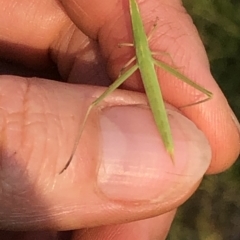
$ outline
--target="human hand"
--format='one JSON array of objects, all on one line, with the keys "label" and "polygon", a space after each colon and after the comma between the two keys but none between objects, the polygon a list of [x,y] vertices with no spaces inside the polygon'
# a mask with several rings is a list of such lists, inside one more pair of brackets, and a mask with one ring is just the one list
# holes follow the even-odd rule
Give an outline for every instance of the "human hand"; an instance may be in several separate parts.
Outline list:
[{"label": "human hand", "polygon": [[[232,164],[239,152],[239,136],[236,128],[232,121],[230,110],[225,99],[210,74],[206,56],[191,21],[177,1],[152,1],[139,6],[144,20],[154,11],[160,17],[159,26],[152,39],[154,49],[168,52],[174,60],[176,66],[184,67],[184,74],[199,82],[214,93],[214,98],[206,103],[183,109],[183,113],[197,125],[206,135],[212,149],[212,159],[209,167],[210,159],[208,143],[200,131],[177,112],[171,111],[171,123],[176,146],[176,162],[173,166],[164,150],[149,111],[146,107],[146,98],[140,93],[124,91],[116,91],[101,105],[102,111],[95,111],[89,120],[73,161],[69,167],[62,175],[58,174],[69,157],[79,125],[79,120],[83,118],[87,107],[99,94],[103,90],[98,87],[79,85],[36,79],[7,76],[1,76],[1,123],[2,141],[1,178],[2,186],[0,208],[1,229],[40,230],[36,233],[24,233],[26,238],[46,239],[47,234],[51,240],[57,236],[57,232],[72,229],[88,229],[74,231],[72,239],[155,239],[164,239],[170,226],[176,208],[193,193],[206,170],[211,174],[224,170]],[[131,27],[128,16],[128,6],[127,1],[123,6],[116,1],[90,1],[63,1],[61,6],[55,0],[34,2],[14,0],[1,3],[1,55],[8,59],[20,62],[29,67],[40,69],[51,69],[51,61],[55,62],[61,75],[67,82],[88,83],[103,85],[116,78],[121,68],[133,54],[131,49],[118,49],[116,44],[130,40]],[[167,74],[159,72],[164,98],[174,106],[178,107],[195,100],[195,90]],[[133,76],[123,87],[136,91],[143,91],[140,76]],[[2,232],[2,238],[10,239],[10,232]],[[107,63],[107,74],[103,71],[102,63]],[[88,38],[98,40],[98,44]]]}]

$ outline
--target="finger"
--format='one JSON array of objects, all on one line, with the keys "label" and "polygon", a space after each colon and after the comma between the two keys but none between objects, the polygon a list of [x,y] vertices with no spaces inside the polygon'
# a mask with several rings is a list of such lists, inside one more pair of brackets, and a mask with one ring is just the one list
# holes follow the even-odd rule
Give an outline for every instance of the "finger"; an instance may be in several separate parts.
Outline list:
[{"label": "finger", "polygon": [[[206,54],[197,32],[191,20],[179,2],[170,2],[153,0],[139,3],[143,21],[149,23],[150,15],[153,23],[157,16],[160,18],[156,32],[153,36],[151,47],[156,51],[160,50],[169,53],[173,60],[175,66],[184,74],[203,86],[214,94],[213,98],[207,102],[183,109],[184,114],[193,121],[206,135],[210,143],[213,152],[211,164],[207,173],[214,173],[222,171],[229,167],[236,159],[239,154],[239,133],[233,120],[234,116],[224,96],[211,75]],[[117,47],[119,43],[132,41],[128,1],[117,4],[113,1],[104,1],[104,6],[97,1],[93,1],[89,4],[82,1],[69,1],[61,0],[71,19],[89,35],[98,40],[104,56],[108,59],[110,76],[115,80],[121,68],[134,53],[132,49],[127,48],[124,50]],[[159,70],[159,76],[161,88],[166,101],[177,107],[187,105],[198,101],[206,97],[203,94],[182,82],[166,72]],[[139,75],[134,77],[124,85],[126,88],[139,91],[143,90]]]},{"label": "finger", "polygon": [[[32,0],[30,5],[28,1],[14,1],[1,2],[0,15],[1,24],[0,29],[1,33],[0,40],[0,53],[3,58],[15,63],[19,62],[22,69],[24,66],[42,71],[38,72],[28,71],[28,76],[36,76],[54,79],[62,79],[69,82],[80,83],[104,85],[105,84],[109,85],[108,75],[106,74],[104,61],[99,53],[98,44],[87,36],[73,24],[57,1],[53,0],[45,2]],[[15,67],[14,72],[22,76],[26,76],[26,69],[17,72]],[[1,73],[6,74],[10,73],[3,67]],[[57,69],[61,77],[57,75]]]},{"label": "finger", "polygon": [[70,22],[68,18],[61,8],[57,1],[50,0],[50,1],[25,0],[21,1],[9,0],[11,1],[1,1],[0,6],[0,17],[1,21],[0,30],[1,34],[0,39],[0,53],[3,58],[17,61],[23,65],[30,66],[36,68],[43,68],[48,66],[52,66],[52,62],[49,56],[49,48],[51,43],[55,41],[56,36],[60,36],[61,28]]},{"label": "finger", "polygon": [[106,99],[100,108],[96,108],[89,117],[72,163],[64,173],[59,175],[60,171],[70,156],[79,127],[88,106],[100,93],[100,89],[42,80],[2,76],[0,80],[1,84],[0,104],[1,108],[1,165],[0,226],[5,229],[52,229],[57,230],[77,229],[102,225],[122,223],[159,215],[177,207],[192,194],[209,165],[211,156],[210,149],[204,136],[191,122],[176,111],[169,109],[170,119],[176,150],[176,156],[174,166],[166,152],[161,138],[157,132],[151,113],[146,104],[146,98],[141,94],[133,93],[129,95],[129,91],[117,91]]},{"label": "finger", "polygon": [[175,211],[171,211],[160,216],[152,218],[125,224],[106,226],[77,231],[76,231],[74,235],[73,240],[112,240],[110,239],[119,240],[137,239],[140,240],[152,240],[156,239],[161,240],[165,240],[169,231],[173,218],[175,214]]}]

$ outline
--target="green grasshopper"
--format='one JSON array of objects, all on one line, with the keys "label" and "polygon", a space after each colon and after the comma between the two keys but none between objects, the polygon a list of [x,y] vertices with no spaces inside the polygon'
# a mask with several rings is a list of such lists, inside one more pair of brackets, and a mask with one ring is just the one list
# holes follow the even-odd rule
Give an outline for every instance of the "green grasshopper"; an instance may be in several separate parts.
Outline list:
[{"label": "green grasshopper", "polygon": [[[148,43],[148,38],[145,32],[143,24],[139,10],[136,0],[129,0],[130,15],[131,17],[133,36],[134,41],[133,45],[135,49],[136,57],[132,59],[135,60],[136,58],[136,64],[130,68],[120,75],[118,79],[110,85],[108,89],[94,101],[92,103],[89,107],[87,111],[74,145],[71,155],[68,161],[64,167],[61,171],[60,174],[65,170],[66,170],[71,162],[76,150],[82,134],[85,125],[91,110],[116,89],[126,80],[138,69],[139,69],[145,90],[152,113],[158,130],[162,138],[164,145],[172,160],[173,160],[174,156],[174,146],[170,127],[168,118],[163,99],[155,69],[155,65],[165,70],[181,80],[205,94],[207,98],[196,103],[201,103],[208,100],[212,97],[212,93],[194,82],[169,65],[163,62],[154,59]],[[131,60],[129,64],[132,62]]]}]

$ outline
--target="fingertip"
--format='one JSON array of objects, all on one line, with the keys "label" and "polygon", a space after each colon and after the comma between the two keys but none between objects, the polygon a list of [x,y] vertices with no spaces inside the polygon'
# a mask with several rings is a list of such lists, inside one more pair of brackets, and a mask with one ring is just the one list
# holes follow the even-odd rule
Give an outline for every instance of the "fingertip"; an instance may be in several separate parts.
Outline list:
[{"label": "fingertip", "polygon": [[[170,121],[172,121],[172,127],[175,138],[175,164],[173,165],[169,155],[166,150],[161,139],[148,109],[134,106],[117,106],[106,110],[102,122],[102,154],[98,171],[98,184],[105,195],[112,199],[124,201],[147,201],[158,196],[160,192],[164,193],[163,196],[167,195],[168,190],[171,189],[171,185],[177,175],[182,175],[181,180],[179,180],[179,188],[189,187],[189,178],[194,183],[200,180],[209,165],[211,156],[211,152],[207,141],[203,134],[188,120],[176,112],[170,112]],[[164,185],[158,184],[164,180],[166,181]],[[193,176],[197,178],[194,181]],[[194,163],[190,164],[193,159]],[[144,195],[141,194],[144,190]]]}]

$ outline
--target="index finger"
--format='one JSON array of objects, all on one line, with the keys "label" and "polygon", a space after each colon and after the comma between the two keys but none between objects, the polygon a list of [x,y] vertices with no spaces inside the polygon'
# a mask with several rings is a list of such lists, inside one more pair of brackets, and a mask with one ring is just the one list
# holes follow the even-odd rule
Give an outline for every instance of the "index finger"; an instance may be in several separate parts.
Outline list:
[{"label": "index finger", "polygon": [[[205,103],[196,105],[183,110],[184,114],[194,122],[205,134],[208,139],[212,149],[212,162],[207,173],[213,173],[225,170],[234,162],[239,153],[239,134],[236,125],[234,124],[232,112],[223,94],[211,75],[209,65],[205,51],[197,32],[191,20],[180,3],[166,1],[152,0],[146,1],[138,2],[144,23],[150,28],[158,15],[159,19],[159,26],[152,39],[151,47],[156,51],[160,51],[167,52],[173,59],[175,66],[180,68],[182,73],[203,86],[214,94],[213,99]],[[130,18],[128,8],[128,1],[114,1],[108,0],[101,2],[94,0],[91,3],[83,1],[62,0],[62,3],[66,9],[71,19],[89,36],[95,39],[99,42],[102,53],[107,60],[108,64],[109,75],[114,79],[116,78],[124,64],[135,53],[130,49],[118,49],[118,43],[132,41]],[[176,107],[180,107],[198,100],[203,96],[199,92],[163,71],[159,71],[158,75],[164,99]],[[139,75],[136,75],[124,85],[125,88],[138,91],[143,91],[143,87]]]}]

